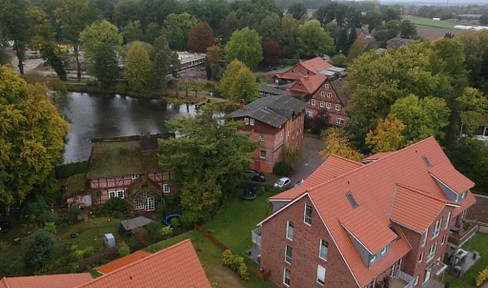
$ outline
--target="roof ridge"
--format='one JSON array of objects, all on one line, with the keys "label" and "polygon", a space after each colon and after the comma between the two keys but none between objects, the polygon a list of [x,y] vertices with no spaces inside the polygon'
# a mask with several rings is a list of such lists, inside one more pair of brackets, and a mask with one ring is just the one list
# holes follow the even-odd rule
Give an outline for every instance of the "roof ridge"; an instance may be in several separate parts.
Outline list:
[{"label": "roof ridge", "polygon": [[406,189],[410,191],[418,194],[436,201],[446,204],[453,204],[452,202],[444,200],[433,195],[427,192],[417,188],[409,186],[403,184],[397,183],[396,186],[399,186]]},{"label": "roof ridge", "polygon": [[3,283],[4,283],[6,288],[10,288],[11,286],[9,284],[8,280],[6,276],[5,276],[1,279]]},{"label": "roof ridge", "polygon": [[128,268],[133,266],[143,261],[146,261],[159,255],[165,252],[166,251],[171,250],[176,247],[178,247],[192,241],[189,238],[170,246],[155,253],[152,253],[146,257],[139,259],[138,260],[128,264],[101,276],[81,285],[76,287],[77,288],[81,288],[93,283],[103,278],[109,277],[109,276]]},{"label": "roof ridge", "polygon": [[365,166],[366,165],[362,163],[357,161],[346,158],[335,154],[332,154],[328,157],[334,157],[339,159],[344,160],[353,164],[355,164],[359,166],[360,167]]}]

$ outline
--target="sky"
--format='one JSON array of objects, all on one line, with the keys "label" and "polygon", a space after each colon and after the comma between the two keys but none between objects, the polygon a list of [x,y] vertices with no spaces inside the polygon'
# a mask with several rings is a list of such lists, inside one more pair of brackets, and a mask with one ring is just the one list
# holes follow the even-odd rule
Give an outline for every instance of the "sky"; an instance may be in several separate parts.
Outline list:
[{"label": "sky", "polygon": [[378,0],[382,3],[397,3],[412,4],[435,5],[441,5],[445,4],[449,1],[449,5],[464,5],[477,4],[479,5],[488,4],[488,0],[404,0]]}]

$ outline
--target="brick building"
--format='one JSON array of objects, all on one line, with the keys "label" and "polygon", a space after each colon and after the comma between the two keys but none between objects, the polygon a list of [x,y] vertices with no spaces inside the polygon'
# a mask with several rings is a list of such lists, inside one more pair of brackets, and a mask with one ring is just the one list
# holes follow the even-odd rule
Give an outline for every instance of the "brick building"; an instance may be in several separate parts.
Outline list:
[{"label": "brick building", "polygon": [[452,241],[455,237],[450,229],[462,226],[465,212],[476,201],[470,190],[475,185],[455,169],[435,139],[431,137],[398,151],[370,157],[363,164],[335,156],[330,157],[300,186],[286,191],[270,198],[274,212],[258,224],[258,228],[253,233],[254,251],[260,250],[261,267],[271,271],[271,280],[283,287],[374,287],[388,283],[394,287],[434,287],[448,268],[443,262],[447,248],[457,246]]},{"label": "brick building", "polygon": [[261,140],[260,145],[253,154],[253,160],[251,164],[251,168],[263,172],[271,173],[275,164],[283,160],[285,147],[292,149],[301,147],[303,138],[304,117],[305,103],[288,95],[262,97],[261,98],[232,113],[230,116],[236,120],[243,120],[246,124],[241,130],[251,132],[251,139],[255,141]]}]

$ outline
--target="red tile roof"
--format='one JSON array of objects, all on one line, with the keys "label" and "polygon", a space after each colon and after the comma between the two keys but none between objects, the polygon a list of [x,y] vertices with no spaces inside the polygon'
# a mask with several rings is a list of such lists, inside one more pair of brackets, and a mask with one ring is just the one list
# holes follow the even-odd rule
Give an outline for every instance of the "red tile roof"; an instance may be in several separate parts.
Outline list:
[{"label": "red tile roof", "polygon": [[[344,194],[351,192],[360,208],[367,210],[379,221],[374,225],[381,225],[387,227],[391,225],[390,215],[395,187],[399,184],[407,185],[421,191],[427,191],[430,196],[448,201],[443,192],[432,175],[422,156],[426,155],[433,167],[440,166],[448,170],[448,175],[457,175],[452,165],[440,146],[432,136],[415,144],[386,156],[376,161],[352,170],[340,176],[327,180],[313,187],[307,189],[308,193],[302,194],[309,197],[328,230],[351,271],[359,286],[364,286],[386,268],[405,255],[406,244],[397,244],[401,241],[394,241],[391,246],[401,246],[398,250],[391,248],[386,259],[391,259],[383,267],[380,263],[387,261],[382,258],[368,269],[362,261],[347,232],[339,222],[358,210],[353,208]],[[461,207],[455,209],[455,214],[470,207],[463,202],[469,202],[472,196],[468,191],[468,197],[460,202]],[[384,241],[385,236],[376,236],[381,234],[372,234],[367,236],[369,243]],[[258,224],[259,225],[279,213],[287,209],[279,210]],[[416,204],[410,209],[414,211],[420,204]]]},{"label": "red tile roof", "polygon": [[279,74],[279,78],[286,79],[297,80],[301,78],[302,77],[304,76],[296,74],[290,73],[285,73],[283,74]]},{"label": "red tile roof", "polygon": [[138,260],[148,256],[152,254],[147,252],[140,250],[121,258],[117,259],[97,268],[96,270],[102,274],[106,274],[125,266]]},{"label": "red tile roof", "polygon": [[431,170],[431,174],[436,178],[440,180],[456,193],[461,194],[467,190],[473,188],[475,184],[469,179],[454,169],[453,165],[449,162],[442,165],[433,166]]},{"label": "red tile roof", "polygon": [[318,73],[323,70],[330,69],[328,68],[334,67],[334,66],[327,62],[322,58],[321,57],[317,57],[315,58],[300,62],[301,65],[307,69],[317,74]]},{"label": "red tile roof", "polygon": [[393,153],[394,152],[380,152],[375,154],[374,154],[367,157],[362,160],[364,161],[373,161],[378,160]]},{"label": "red tile roof", "polygon": [[300,76],[293,85],[293,86],[290,87],[290,91],[295,92],[301,92],[307,94],[312,94],[319,89],[320,86],[326,81],[327,77],[324,75],[312,75],[310,76]]},{"label": "red tile roof", "polygon": [[[444,208],[447,201],[433,196],[419,190],[401,185],[397,185],[396,188],[391,215],[391,219],[392,221],[419,233],[423,233],[433,222]],[[412,213],[412,207],[415,207],[415,213]]]},{"label": "red tile roof", "polygon": [[294,199],[303,193],[309,188],[316,186],[324,182],[332,179],[346,173],[359,167],[363,166],[363,164],[358,162],[354,161],[334,155],[332,155],[326,159],[323,164],[316,169],[299,187],[293,188],[273,196],[268,199],[271,201],[276,201],[281,200],[290,201]]},{"label": "red tile roof", "polygon": [[141,259],[95,279],[90,282],[77,287],[80,288],[84,287],[89,288],[95,287],[100,288],[159,288],[163,287],[168,288],[209,288],[211,287],[190,240],[188,239],[163,250]]},{"label": "red tile roof", "polygon": [[50,275],[36,276],[14,277],[3,277],[0,282],[0,288],[72,288],[87,282],[94,280],[89,273],[79,273],[77,274],[68,274]]}]

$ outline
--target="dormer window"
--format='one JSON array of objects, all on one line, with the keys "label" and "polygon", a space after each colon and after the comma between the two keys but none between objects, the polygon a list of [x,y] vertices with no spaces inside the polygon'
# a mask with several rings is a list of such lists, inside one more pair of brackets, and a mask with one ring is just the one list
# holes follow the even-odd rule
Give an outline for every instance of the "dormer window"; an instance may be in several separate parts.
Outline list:
[{"label": "dormer window", "polygon": [[249,125],[254,126],[255,124],[255,120],[252,118],[250,118],[249,121]]}]

